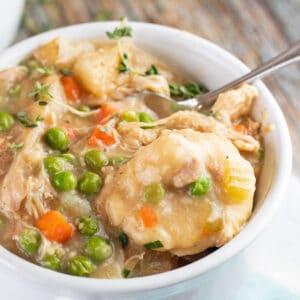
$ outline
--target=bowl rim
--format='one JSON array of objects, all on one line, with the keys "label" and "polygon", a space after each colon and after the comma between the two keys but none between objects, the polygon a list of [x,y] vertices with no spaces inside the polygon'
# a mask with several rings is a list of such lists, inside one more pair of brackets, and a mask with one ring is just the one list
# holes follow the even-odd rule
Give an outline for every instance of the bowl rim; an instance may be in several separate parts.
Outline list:
[{"label": "bowl rim", "polygon": [[[48,286],[70,288],[84,291],[114,294],[143,291],[165,287],[186,281],[194,278],[220,265],[249,245],[266,226],[277,209],[281,201],[281,197],[287,185],[291,171],[292,161],[291,142],[286,122],[277,102],[264,84],[259,80],[256,85],[265,96],[264,100],[276,121],[276,130],[281,141],[278,145],[278,167],[275,173],[272,185],[261,207],[252,219],[236,237],[216,251],[201,259],[183,267],[159,274],[136,278],[122,279],[100,279],[76,277],[42,268],[19,257],[0,246],[0,265],[27,278],[40,283],[47,283]],[[86,23],[59,28],[32,37],[20,42],[0,53],[0,66],[7,57],[18,57],[20,52],[24,58],[28,49],[33,49],[38,45],[60,35],[74,36],[74,32],[81,32],[75,35],[78,41],[84,39],[83,33],[91,31],[100,32],[107,27],[112,28],[118,25],[117,21]],[[240,73],[249,71],[248,67],[237,58],[222,48],[207,40],[188,32],[162,25],[139,22],[128,22],[135,29],[153,31],[158,34],[164,32],[191,43],[205,48],[233,65]]]}]

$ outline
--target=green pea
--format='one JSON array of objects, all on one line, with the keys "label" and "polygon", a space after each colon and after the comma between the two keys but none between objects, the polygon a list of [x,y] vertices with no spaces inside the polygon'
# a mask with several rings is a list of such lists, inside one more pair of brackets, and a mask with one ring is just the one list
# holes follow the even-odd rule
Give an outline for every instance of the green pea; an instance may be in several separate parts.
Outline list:
[{"label": "green pea", "polygon": [[83,105],[81,105],[77,107],[77,110],[83,112],[90,112],[91,110],[89,106]]},{"label": "green pea", "polygon": [[163,198],[165,194],[165,191],[163,185],[160,183],[152,183],[144,188],[143,195],[145,201],[150,203],[155,204],[159,203]]},{"label": "green pea", "polygon": [[153,119],[148,113],[144,112],[140,112],[139,114],[138,112],[139,121],[142,122],[146,123],[150,123],[154,121]]},{"label": "green pea", "polygon": [[73,154],[69,153],[64,153],[59,156],[59,157],[63,158],[63,159],[72,164],[75,162],[76,158]]},{"label": "green pea", "polygon": [[188,188],[189,190],[189,194],[193,196],[197,196],[199,197],[204,195],[207,194],[210,188],[210,183],[209,178],[208,178],[204,176],[194,182],[190,184],[189,184]]},{"label": "green pea", "polygon": [[87,236],[91,236],[95,234],[99,229],[99,224],[97,220],[93,218],[89,217],[80,217],[78,225],[78,231],[82,234]]},{"label": "green pea", "polygon": [[77,276],[88,276],[93,273],[94,269],[94,266],[92,262],[89,258],[82,256],[76,256],[70,260],[67,267],[68,271],[69,274]]},{"label": "green pea", "polygon": [[38,231],[34,229],[30,228],[25,228],[20,237],[19,238],[19,246],[26,254],[31,256],[37,253],[40,245],[41,243],[41,237]]},{"label": "green pea", "polygon": [[68,191],[73,190],[76,188],[77,184],[77,179],[75,175],[72,172],[68,171],[64,171],[57,173],[53,176],[52,183],[54,187],[57,191]]},{"label": "green pea", "polygon": [[78,186],[79,191],[83,193],[88,195],[96,193],[99,191],[102,185],[102,180],[100,176],[98,174],[90,172],[87,172],[81,177],[79,181]]},{"label": "green pea", "polygon": [[42,266],[52,270],[58,271],[59,270],[61,265],[61,261],[59,257],[55,254],[47,254],[43,259],[41,263]]},{"label": "green pea", "polygon": [[86,165],[92,169],[94,170],[98,170],[102,168],[104,166],[108,165],[109,161],[105,153],[101,151],[97,150],[91,150],[87,152],[84,157]]},{"label": "green pea", "polygon": [[45,137],[48,144],[52,149],[64,152],[68,149],[69,144],[69,140],[66,133],[63,129],[54,127],[46,131]]},{"label": "green pea", "polygon": [[49,174],[54,174],[59,172],[62,171],[63,167],[63,162],[61,158],[56,156],[49,156],[45,158],[44,159],[44,165],[46,169]]},{"label": "green pea", "polygon": [[127,158],[126,158],[122,156],[115,156],[117,157],[110,158],[109,161],[109,165],[113,166],[117,166],[122,164],[122,163],[126,162]]},{"label": "green pea", "polygon": [[103,238],[98,236],[94,236],[90,238],[89,237],[85,250],[86,254],[95,262],[97,263],[101,263],[112,255],[112,246]]},{"label": "green pea", "polygon": [[122,121],[131,122],[137,122],[139,121],[139,117],[137,113],[133,111],[125,111],[121,113],[120,118]]},{"label": "green pea", "polygon": [[6,112],[0,112],[0,132],[7,131],[12,128],[12,127],[14,124],[14,119],[12,115]]}]

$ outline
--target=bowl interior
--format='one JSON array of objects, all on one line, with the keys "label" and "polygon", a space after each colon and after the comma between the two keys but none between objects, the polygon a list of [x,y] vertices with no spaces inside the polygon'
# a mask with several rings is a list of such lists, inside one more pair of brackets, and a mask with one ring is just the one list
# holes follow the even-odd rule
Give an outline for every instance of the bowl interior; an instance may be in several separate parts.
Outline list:
[{"label": "bowl interior", "polygon": [[[104,291],[112,293],[117,293],[121,291],[133,291],[157,288],[177,283],[194,277],[216,266],[235,254],[251,242],[267,223],[278,204],[289,176],[291,165],[291,152],[290,141],[286,124],[282,114],[273,97],[262,83],[258,81],[256,85],[259,90],[259,98],[255,104],[253,115],[255,119],[265,124],[275,124],[275,130],[265,135],[265,162],[258,185],[256,196],[256,203],[252,218],[239,235],[223,247],[206,257],[183,268],[165,273],[144,278],[139,278],[127,280],[104,280],[75,278],[61,274],[56,274],[35,266],[15,257],[3,249],[0,249],[0,256],[9,257],[13,264],[30,270],[33,276],[38,273],[41,279],[47,277],[49,285],[61,282],[65,286]],[[184,73],[193,80],[203,83],[210,89],[214,89],[247,72],[248,68],[230,54],[218,47],[204,40],[185,32],[160,26],[140,23],[131,23],[135,44],[158,57],[163,61],[172,66],[175,71]],[[98,23],[78,25],[49,32],[27,40],[5,51],[0,58],[0,69],[16,64],[37,46],[57,36],[61,35],[72,40],[93,39],[106,40],[105,32],[114,28],[119,23],[113,22]]]}]

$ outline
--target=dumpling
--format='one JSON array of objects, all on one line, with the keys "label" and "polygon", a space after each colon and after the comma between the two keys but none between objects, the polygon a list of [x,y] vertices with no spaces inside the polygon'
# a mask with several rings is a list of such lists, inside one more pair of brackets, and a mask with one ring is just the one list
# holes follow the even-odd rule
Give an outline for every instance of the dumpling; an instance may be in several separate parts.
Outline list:
[{"label": "dumpling", "polygon": [[[124,231],[134,242],[140,245],[160,240],[163,246],[157,250],[164,251],[170,251],[180,256],[198,253],[212,246],[221,246],[239,232],[249,217],[251,213],[255,188],[255,178],[252,166],[240,154],[230,141],[214,133],[200,133],[190,129],[185,129],[174,131],[166,130],[153,142],[137,151],[131,160],[107,177],[104,187],[97,201],[98,212],[109,221],[112,226]],[[144,188],[153,183],[158,183],[164,186],[165,192],[160,202],[156,204],[148,203],[143,196]],[[199,197],[193,196],[188,193],[188,185],[204,175],[210,182],[210,190],[206,195]],[[156,220],[149,226],[143,220],[141,213],[146,208]]]}]

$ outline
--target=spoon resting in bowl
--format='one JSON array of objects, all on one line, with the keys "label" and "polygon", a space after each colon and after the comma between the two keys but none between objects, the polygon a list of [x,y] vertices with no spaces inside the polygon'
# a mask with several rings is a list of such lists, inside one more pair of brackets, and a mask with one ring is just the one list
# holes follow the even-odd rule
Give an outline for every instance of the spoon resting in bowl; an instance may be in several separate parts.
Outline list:
[{"label": "spoon resting in bowl", "polygon": [[211,106],[215,101],[219,94],[236,87],[245,82],[250,82],[263,77],[284,66],[300,60],[300,41],[298,41],[283,52],[260,66],[239,78],[215,90],[194,98],[180,101],[176,101],[168,96],[157,94],[150,92],[143,92],[142,95],[145,104],[151,109],[161,118],[166,117],[178,110],[200,110]]}]

